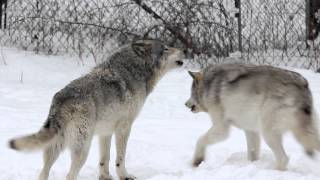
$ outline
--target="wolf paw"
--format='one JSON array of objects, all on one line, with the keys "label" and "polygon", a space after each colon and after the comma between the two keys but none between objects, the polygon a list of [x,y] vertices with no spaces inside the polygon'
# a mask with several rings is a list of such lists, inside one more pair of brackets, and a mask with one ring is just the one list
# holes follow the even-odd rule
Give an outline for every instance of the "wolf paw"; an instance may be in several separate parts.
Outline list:
[{"label": "wolf paw", "polygon": [[198,167],[204,160],[204,158],[202,157],[198,158],[196,158],[194,159],[192,164],[194,168],[195,167]]},{"label": "wolf paw", "polygon": [[110,175],[106,175],[108,176],[99,176],[99,180],[113,180],[112,176]]},{"label": "wolf paw", "polygon": [[134,180],[137,178],[135,176],[129,175],[125,177],[120,177],[120,180]]}]

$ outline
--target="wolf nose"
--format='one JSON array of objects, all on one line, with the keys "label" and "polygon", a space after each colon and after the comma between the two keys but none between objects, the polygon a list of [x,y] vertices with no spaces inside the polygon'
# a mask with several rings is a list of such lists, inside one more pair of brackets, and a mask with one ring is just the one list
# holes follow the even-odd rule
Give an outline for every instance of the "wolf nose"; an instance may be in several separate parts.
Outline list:
[{"label": "wolf nose", "polygon": [[185,55],[188,53],[188,49],[184,49],[183,52]]},{"label": "wolf nose", "polygon": [[188,100],[185,104],[186,107],[188,108],[192,108],[193,105],[194,107],[193,103],[192,103],[189,101]]}]

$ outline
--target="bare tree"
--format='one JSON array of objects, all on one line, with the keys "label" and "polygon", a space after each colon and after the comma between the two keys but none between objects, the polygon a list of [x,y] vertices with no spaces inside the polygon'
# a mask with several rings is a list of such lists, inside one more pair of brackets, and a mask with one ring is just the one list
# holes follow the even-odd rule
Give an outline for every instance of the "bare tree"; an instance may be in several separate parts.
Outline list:
[{"label": "bare tree", "polygon": [[[297,65],[319,66],[318,59],[319,49],[316,43],[309,50],[300,45],[305,42],[306,32],[306,17],[305,8],[307,0],[249,0],[241,1],[241,22],[237,22],[234,0],[118,0],[72,0],[68,1],[62,0],[10,0],[7,8],[9,25],[5,31],[0,30],[0,44],[8,46],[18,46],[26,49],[53,54],[60,53],[75,53],[82,59],[91,54],[97,62],[104,59],[105,54],[109,54],[117,47],[137,38],[151,38],[163,40],[170,45],[188,49],[190,53],[195,54],[199,61],[210,59],[214,62],[218,62],[239,49],[238,41],[242,40],[241,57],[246,61],[261,64],[288,65],[291,60],[297,57],[304,57],[306,61]],[[238,27],[242,28],[242,32],[238,33]]]}]

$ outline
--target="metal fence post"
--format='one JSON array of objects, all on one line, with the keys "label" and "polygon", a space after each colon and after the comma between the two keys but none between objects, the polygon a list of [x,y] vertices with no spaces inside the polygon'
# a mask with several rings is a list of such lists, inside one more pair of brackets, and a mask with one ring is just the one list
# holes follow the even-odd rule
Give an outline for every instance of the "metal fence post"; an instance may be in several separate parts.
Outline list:
[{"label": "metal fence post", "polygon": [[0,0],[0,29],[2,29],[2,15],[3,13],[2,8],[3,0]]},{"label": "metal fence post", "polygon": [[235,7],[238,9],[238,13],[236,13],[236,17],[238,18],[238,48],[241,53],[242,53],[242,27],[241,20],[242,22],[241,17],[241,0],[235,0]]},{"label": "metal fence post", "polygon": [[4,2],[4,29],[8,28],[7,27],[7,5],[8,1],[7,0],[3,0]]},{"label": "metal fence post", "polygon": [[7,23],[7,0],[0,0],[0,29],[6,29]]},{"label": "metal fence post", "polygon": [[305,17],[306,33],[305,31],[306,35],[306,43],[308,49],[309,47],[309,46],[307,42],[309,38],[310,30],[310,25],[309,27],[310,23],[310,2],[309,0],[305,0],[306,5],[305,6],[305,14],[306,12]]}]

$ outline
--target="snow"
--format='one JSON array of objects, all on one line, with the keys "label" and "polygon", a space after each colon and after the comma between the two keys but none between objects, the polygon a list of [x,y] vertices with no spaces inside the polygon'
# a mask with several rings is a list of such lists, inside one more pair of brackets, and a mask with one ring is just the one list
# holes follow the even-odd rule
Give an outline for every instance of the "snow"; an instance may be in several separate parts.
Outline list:
[{"label": "snow", "polygon": [[[240,179],[245,180],[265,180],[269,179],[278,180],[288,179],[293,180],[311,180],[320,179],[320,157],[315,160],[309,159],[291,135],[286,135],[284,141],[286,150],[291,159],[287,171],[283,172],[273,170],[274,164],[274,156],[268,147],[263,143],[260,161],[252,163],[246,160],[246,145],[244,132],[233,128],[230,138],[226,141],[209,147],[207,155],[207,160],[197,169],[192,168],[190,164],[197,139],[210,127],[210,119],[205,113],[193,114],[183,106],[190,93],[191,79],[185,71],[178,70],[170,73],[163,78],[149,97],[140,115],[134,125],[128,146],[127,155],[127,170],[142,180],[205,180],[209,179],[226,180]],[[11,49],[6,49],[0,51],[8,64],[3,63],[0,57],[0,180],[36,180],[42,167],[42,157],[41,152],[29,153],[18,153],[7,148],[7,140],[13,137],[37,131],[46,119],[53,94],[72,80],[87,72],[95,65],[92,60],[88,60],[84,65],[79,65],[76,59],[65,56],[52,56],[38,55],[31,52],[24,52]],[[97,139],[94,139],[88,159],[79,176],[79,180],[85,180],[98,179],[98,161],[99,157]],[[59,158],[53,167],[49,179],[64,179],[68,171],[70,160],[69,154],[66,150]],[[320,75],[307,70],[297,70],[309,80],[318,113],[320,110]],[[115,160],[114,144],[112,147],[110,164],[112,176],[116,177],[114,164]]]}]

